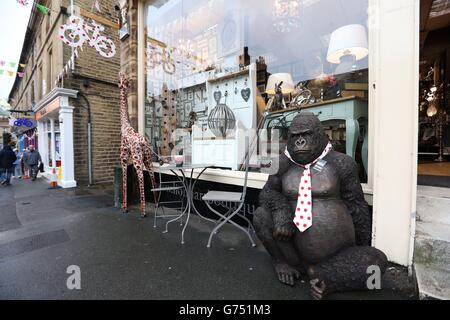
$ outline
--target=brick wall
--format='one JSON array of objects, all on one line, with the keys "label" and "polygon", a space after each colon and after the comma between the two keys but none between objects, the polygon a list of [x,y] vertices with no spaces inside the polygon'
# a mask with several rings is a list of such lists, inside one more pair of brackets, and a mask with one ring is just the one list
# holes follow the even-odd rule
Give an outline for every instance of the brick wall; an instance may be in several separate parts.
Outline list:
[{"label": "brick wall", "polygon": [[[120,144],[120,125],[119,90],[117,85],[118,73],[120,69],[120,42],[118,38],[118,29],[104,24],[105,30],[101,33],[114,41],[116,48],[116,55],[112,58],[104,58],[93,48],[87,45],[83,46],[83,51],[79,51],[79,56],[76,63],[74,72],[64,80],[64,87],[80,91],[84,93],[91,107],[92,147],[92,170],[94,183],[113,182],[114,167],[119,164]],[[88,180],[88,149],[87,126],[88,121],[87,102],[80,96],[76,99],[71,99],[71,103],[74,107],[74,134],[75,178],[79,184],[85,184]],[[101,8],[101,13],[94,11],[94,13],[115,23],[118,13],[113,9],[117,1],[107,0],[99,1]],[[86,10],[90,11],[93,1],[76,1],[77,6]],[[69,59],[71,52],[70,47],[64,45],[64,62]]]},{"label": "brick wall", "polygon": [[[103,57],[93,48],[85,44],[76,61],[75,69],[67,75],[59,86],[84,92],[90,103],[92,116],[92,131],[93,183],[113,182],[114,166],[119,165],[120,139],[120,127],[119,92],[117,84],[118,74],[120,68],[121,44],[118,38],[118,30],[117,19],[120,13],[115,10],[116,0],[105,0],[99,1],[101,13],[92,8],[93,0],[76,0],[75,5],[75,14],[84,18],[89,23],[91,19],[83,15],[83,10],[89,14],[93,13],[108,21],[104,23],[100,20],[95,20],[106,27],[102,34],[113,40],[116,47],[116,55],[111,59]],[[28,64],[24,78],[17,78],[11,94],[16,109],[30,109],[32,101],[37,102],[53,88],[56,77],[70,58],[72,48],[62,43],[58,35],[59,25],[67,23],[68,15],[59,12],[61,7],[69,8],[70,0],[44,0],[39,2],[52,8],[51,15],[44,15],[38,12],[33,13],[30,20],[32,32],[29,39],[24,44],[21,55],[21,62]],[[75,107],[74,112],[74,152],[75,178],[80,186],[88,181],[87,112],[83,107],[87,105],[82,97],[71,99],[70,104]],[[51,79],[47,79],[47,90],[42,94],[42,82],[48,74],[48,70],[52,70]],[[49,59],[48,51],[52,48],[52,59]],[[34,90],[34,100],[31,96],[32,89]]]}]

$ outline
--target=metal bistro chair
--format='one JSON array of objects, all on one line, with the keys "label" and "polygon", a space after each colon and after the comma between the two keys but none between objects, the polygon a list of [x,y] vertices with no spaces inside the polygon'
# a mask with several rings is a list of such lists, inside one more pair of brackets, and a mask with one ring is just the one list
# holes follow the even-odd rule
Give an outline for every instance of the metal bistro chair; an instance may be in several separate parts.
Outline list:
[{"label": "metal bistro chair", "polygon": [[[182,181],[169,181],[163,182],[161,172],[158,172],[159,179],[159,183],[157,183],[157,187],[150,190],[158,193],[157,199],[155,199],[154,227],[156,228],[157,218],[163,218],[178,217],[180,214],[166,214],[164,210],[164,206],[163,205],[167,204],[180,203],[180,207],[172,208],[170,209],[181,210],[182,213],[184,209],[185,190]],[[175,191],[181,189],[182,193],[180,200],[166,201],[161,201],[161,197],[162,193],[171,191]],[[158,216],[158,208],[161,208],[162,214]],[[181,225],[183,224],[183,220],[181,217],[180,224]]]},{"label": "metal bistro chair", "polygon": [[[210,248],[213,235],[218,232],[219,229],[228,222],[230,223],[247,234],[253,247],[257,246],[256,245],[250,233],[250,229],[255,233],[252,223],[242,214],[240,212],[245,202],[245,198],[246,194],[248,177],[249,163],[250,153],[248,149],[248,137],[246,140],[246,155],[244,160],[245,164],[245,174],[243,188],[242,192],[214,191],[208,191],[202,198],[210,210],[220,217],[220,219],[216,221],[216,225],[210,234],[207,247]],[[213,208],[212,209],[211,203],[215,201],[224,202],[234,204],[224,215]],[[247,228],[242,227],[231,219],[236,215],[245,220],[248,224]]]}]

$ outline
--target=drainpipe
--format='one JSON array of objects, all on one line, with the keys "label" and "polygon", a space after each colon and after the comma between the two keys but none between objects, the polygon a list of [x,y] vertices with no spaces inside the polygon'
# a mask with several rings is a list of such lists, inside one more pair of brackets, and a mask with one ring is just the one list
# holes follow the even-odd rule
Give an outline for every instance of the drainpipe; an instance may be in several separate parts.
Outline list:
[{"label": "drainpipe", "polygon": [[80,90],[79,89],[78,93],[84,100],[86,102],[86,106],[81,106],[84,108],[88,111],[88,121],[87,125],[88,141],[88,173],[89,181],[88,185],[89,187],[93,184],[92,179],[92,139],[91,118],[91,110],[89,101],[84,93]]}]

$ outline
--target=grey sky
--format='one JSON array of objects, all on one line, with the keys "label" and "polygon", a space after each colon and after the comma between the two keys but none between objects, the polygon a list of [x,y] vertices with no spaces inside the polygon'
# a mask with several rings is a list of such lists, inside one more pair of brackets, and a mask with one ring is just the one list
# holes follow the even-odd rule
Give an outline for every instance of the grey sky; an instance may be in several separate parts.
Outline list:
[{"label": "grey sky", "polygon": [[[8,61],[4,66],[0,66],[0,70],[6,70],[14,71],[18,70],[9,66],[9,62],[23,63],[19,60],[28,21],[33,4],[33,0],[28,0],[28,6],[24,7],[15,0],[0,0],[0,61]],[[8,76],[7,72],[5,71],[0,76],[0,100],[9,98],[8,96],[16,77],[15,73],[13,77]]]}]

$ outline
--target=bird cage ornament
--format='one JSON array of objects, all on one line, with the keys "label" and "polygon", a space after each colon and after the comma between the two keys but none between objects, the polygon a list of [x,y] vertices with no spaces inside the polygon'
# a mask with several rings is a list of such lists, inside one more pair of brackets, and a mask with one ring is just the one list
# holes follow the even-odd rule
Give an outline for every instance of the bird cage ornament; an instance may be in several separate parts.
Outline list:
[{"label": "bird cage ornament", "polygon": [[228,93],[226,90],[225,94],[225,102],[220,104],[221,96],[221,92],[217,90],[214,94],[214,98],[217,104],[211,111],[208,117],[208,126],[215,136],[224,138],[234,130],[236,125],[236,120],[233,112],[226,104],[226,100]]}]

